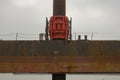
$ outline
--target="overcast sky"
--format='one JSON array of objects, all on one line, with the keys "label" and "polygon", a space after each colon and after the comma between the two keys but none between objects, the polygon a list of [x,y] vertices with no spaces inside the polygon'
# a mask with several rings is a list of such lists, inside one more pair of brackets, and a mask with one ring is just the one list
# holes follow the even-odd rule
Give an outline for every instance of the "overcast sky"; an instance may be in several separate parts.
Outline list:
[{"label": "overcast sky", "polygon": [[[67,0],[67,16],[73,18],[73,32],[120,32],[120,0]],[[21,33],[39,33],[44,32],[45,28],[45,17],[49,17],[52,16],[52,0],[0,0],[0,33],[14,33],[18,32]]]},{"label": "overcast sky", "polygon": [[[120,0],[67,0],[67,16],[73,18],[73,32],[101,32],[99,33],[106,32],[119,33],[120,31]],[[45,30],[45,18],[48,17],[52,16],[52,0],[0,0],[0,33],[15,33],[19,32],[20,33],[28,33],[32,34],[39,33],[43,33]],[[32,75],[22,76],[24,75],[18,76],[14,76],[11,74],[0,74],[0,80],[34,80],[38,80],[42,79],[51,80],[51,75],[47,75],[47,77],[42,75],[42,76],[37,75],[31,76]],[[71,75],[66,78],[69,80],[76,80],[74,79],[81,80],[103,80],[104,77],[104,80],[120,80],[120,78],[118,75],[114,76],[102,76],[101,78],[101,75],[95,77],[91,76],[85,76],[75,75],[71,76]]]},{"label": "overcast sky", "polygon": [[[83,74],[67,74],[66,76],[66,80],[120,80],[120,74],[114,74],[116,75],[112,74],[107,75],[109,74],[93,74],[95,75],[91,74],[93,75],[88,74],[90,75],[86,74],[87,75]],[[52,80],[52,75],[50,74],[34,74],[30,75],[26,74],[28,75],[22,74],[17,75],[11,74],[0,74],[0,80]]]}]

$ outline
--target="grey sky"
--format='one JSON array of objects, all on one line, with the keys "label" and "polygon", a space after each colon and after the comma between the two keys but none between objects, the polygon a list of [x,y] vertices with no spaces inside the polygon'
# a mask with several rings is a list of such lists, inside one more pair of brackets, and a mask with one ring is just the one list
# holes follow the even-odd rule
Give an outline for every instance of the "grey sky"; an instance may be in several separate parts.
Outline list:
[{"label": "grey sky", "polygon": [[[105,74],[101,74],[97,75],[99,74],[94,75],[92,74],[93,75],[88,74],[84,75],[86,74],[67,74],[66,76],[66,80],[120,80],[120,75],[119,77],[120,74],[115,74],[117,75],[111,74],[107,75]],[[25,75],[26,74],[22,75],[24,74],[17,75],[11,74],[0,74],[0,79],[3,80],[52,80],[52,75],[50,74],[37,74],[27,75],[29,74]]]},{"label": "grey sky", "polygon": [[[120,32],[119,30],[120,28],[120,4],[120,0],[67,0],[67,16],[73,18],[73,32]],[[45,26],[45,17],[49,17],[52,16],[52,0],[0,0],[0,33],[14,33],[18,32],[23,33],[39,33],[44,32]]]},{"label": "grey sky", "polygon": [[[73,28],[74,26],[73,30],[77,32],[83,32],[81,31],[90,32],[117,32],[115,31],[119,32],[120,26],[120,0],[75,0],[73,3],[73,0],[70,1],[72,2],[68,3],[68,15],[72,16],[73,18]],[[70,7],[72,8],[69,8]]]},{"label": "grey sky", "polygon": [[50,16],[52,12],[52,8],[49,7],[52,5],[52,1],[46,0],[0,0],[0,4],[3,4],[1,5],[0,6],[0,32],[3,33],[12,33],[16,32],[29,33],[37,33],[44,32],[45,24],[45,18],[46,16]]}]

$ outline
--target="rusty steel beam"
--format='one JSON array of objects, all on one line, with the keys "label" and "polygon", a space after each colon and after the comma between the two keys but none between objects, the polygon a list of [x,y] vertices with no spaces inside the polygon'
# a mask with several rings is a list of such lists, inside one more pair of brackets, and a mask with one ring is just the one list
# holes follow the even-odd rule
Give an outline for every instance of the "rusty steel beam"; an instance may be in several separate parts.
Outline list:
[{"label": "rusty steel beam", "polygon": [[67,41],[69,42],[61,41],[0,41],[0,56],[120,56],[120,41],[87,41],[83,40],[85,41],[77,40],[79,41]]},{"label": "rusty steel beam", "polygon": [[66,42],[62,41],[0,41],[0,72],[11,72],[20,73],[18,72],[27,73],[31,72],[42,73],[78,73],[85,72],[83,73],[92,72],[99,72],[97,73],[106,72],[120,72],[120,41],[89,41],[85,40],[83,41],[80,40],[76,41],[70,41]]},{"label": "rusty steel beam", "polygon": [[93,72],[120,72],[120,65],[119,60],[120,62],[120,56],[107,56],[109,57],[103,56],[105,57],[101,56],[93,56],[85,57],[87,56],[82,57],[74,56],[75,57],[71,56],[53,56],[55,57],[51,56],[29,56],[25,57],[25,56],[20,57],[14,56],[2,56],[4,57],[0,57],[0,72],[11,72],[15,73],[14,72],[18,73],[22,72],[27,73],[33,72],[40,73],[81,73],[86,72],[84,73]]},{"label": "rusty steel beam", "polygon": [[66,14],[66,0],[53,0],[53,16],[65,16]]}]

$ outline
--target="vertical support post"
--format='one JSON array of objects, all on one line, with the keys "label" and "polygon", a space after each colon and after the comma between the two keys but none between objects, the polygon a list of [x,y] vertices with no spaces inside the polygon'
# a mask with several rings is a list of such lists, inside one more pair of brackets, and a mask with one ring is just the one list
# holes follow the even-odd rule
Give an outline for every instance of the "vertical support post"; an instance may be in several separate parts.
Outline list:
[{"label": "vertical support post", "polygon": [[42,33],[40,34],[39,35],[39,40],[43,40],[44,34]]},{"label": "vertical support post", "polygon": [[16,33],[16,42],[18,39],[18,33]]},{"label": "vertical support post", "polygon": [[69,22],[70,26],[70,40],[72,40],[72,19],[71,17]]},{"label": "vertical support post", "polygon": [[87,35],[83,36],[85,37],[85,40],[87,40]]},{"label": "vertical support post", "polygon": [[66,74],[52,74],[52,80],[66,80]]},{"label": "vertical support post", "polygon": [[91,36],[91,40],[93,40],[93,34],[95,33],[92,33]]},{"label": "vertical support post", "polygon": [[45,35],[45,40],[49,40],[48,37],[48,26],[49,24],[47,16],[46,19],[46,24]]},{"label": "vertical support post", "polygon": [[78,35],[78,40],[81,40],[81,35]]},{"label": "vertical support post", "polygon": [[76,37],[77,33],[75,31],[74,35],[75,33],[75,39],[76,41]]}]

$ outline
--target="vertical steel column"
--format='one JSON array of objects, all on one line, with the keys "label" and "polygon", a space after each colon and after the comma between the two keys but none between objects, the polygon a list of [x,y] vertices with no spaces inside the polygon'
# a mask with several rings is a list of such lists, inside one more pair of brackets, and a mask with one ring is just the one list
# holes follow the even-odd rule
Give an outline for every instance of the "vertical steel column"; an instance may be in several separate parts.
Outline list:
[{"label": "vertical steel column", "polygon": [[70,26],[70,40],[72,40],[72,19],[71,17],[69,22]]},{"label": "vertical steel column", "polygon": [[66,74],[52,74],[52,80],[66,80]]},{"label": "vertical steel column", "polygon": [[48,35],[49,37],[48,28],[49,22],[47,16],[46,18],[46,23],[45,34],[45,40],[49,40]]},{"label": "vertical steel column", "polygon": [[66,0],[53,0],[53,16],[66,16]]}]

